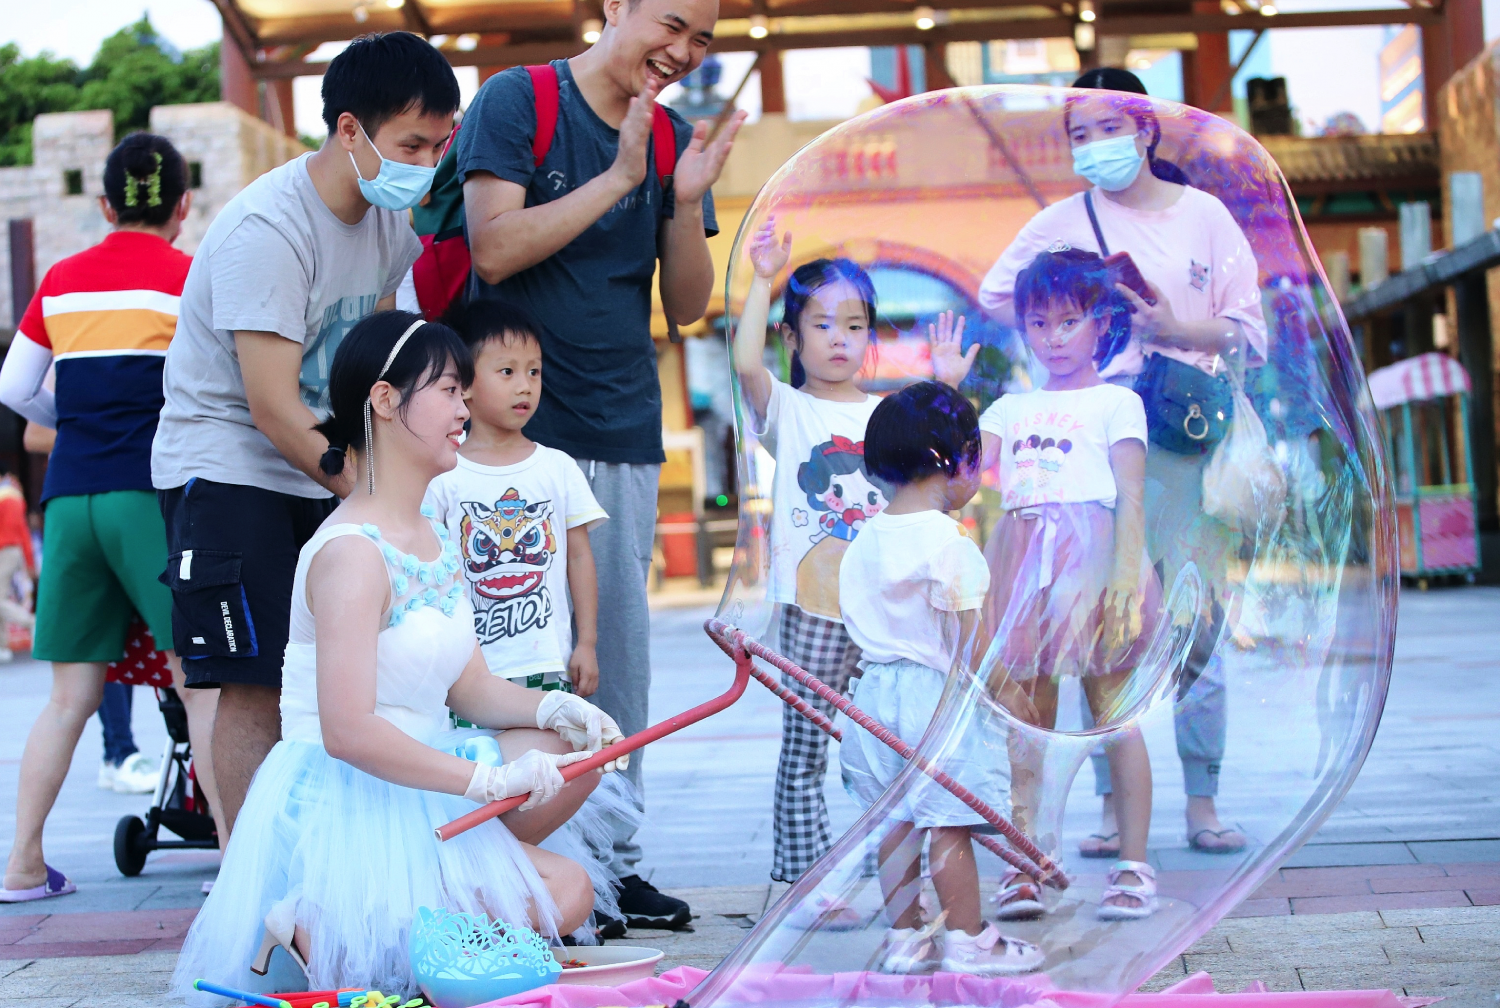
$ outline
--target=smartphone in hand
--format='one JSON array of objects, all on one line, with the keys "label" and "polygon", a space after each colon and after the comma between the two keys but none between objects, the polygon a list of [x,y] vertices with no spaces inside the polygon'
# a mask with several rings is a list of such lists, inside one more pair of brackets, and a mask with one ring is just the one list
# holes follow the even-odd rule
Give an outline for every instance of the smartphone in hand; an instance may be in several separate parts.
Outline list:
[{"label": "smartphone in hand", "polygon": [[1112,282],[1122,284],[1134,292],[1149,304],[1155,305],[1156,301],[1139,269],[1128,252],[1120,251],[1108,256],[1103,260]]}]

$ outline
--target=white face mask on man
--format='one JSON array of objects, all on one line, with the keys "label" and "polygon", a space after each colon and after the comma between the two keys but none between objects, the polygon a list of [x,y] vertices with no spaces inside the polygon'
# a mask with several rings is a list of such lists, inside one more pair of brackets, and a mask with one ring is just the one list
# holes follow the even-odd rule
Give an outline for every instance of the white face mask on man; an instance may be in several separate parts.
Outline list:
[{"label": "white face mask on man", "polygon": [[363,126],[359,124],[361,133],[381,159],[381,165],[376,177],[370,181],[363,177],[351,150],[349,155],[355,171],[361,195],[374,206],[394,211],[404,211],[416,206],[429,191],[436,173],[436,168],[402,163],[385,158],[373,144]]},{"label": "white face mask on man", "polygon": [[1101,189],[1112,192],[1123,190],[1136,180],[1145,159],[1136,146],[1136,134],[1095,141],[1072,148],[1074,172]]}]

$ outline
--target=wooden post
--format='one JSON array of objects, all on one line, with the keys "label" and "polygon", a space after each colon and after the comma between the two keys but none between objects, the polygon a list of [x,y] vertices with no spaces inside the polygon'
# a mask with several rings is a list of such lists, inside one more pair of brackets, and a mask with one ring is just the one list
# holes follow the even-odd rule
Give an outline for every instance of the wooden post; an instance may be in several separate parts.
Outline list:
[{"label": "wooden post", "polygon": [[1497,485],[1500,481],[1496,466],[1496,443],[1495,378],[1492,351],[1492,330],[1485,272],[1477,271],[1460,278],[1455,285],[1457,340],[1460,361],[1469,374],[1472,388],[1468,413],[1469,427],[1466,433],[1471,448],[1477,495],[1478,519],[1481,529],[1489,531],[1497,527]]},{"label": "wooden post", "polygon": [[253,116],[260,118],[260,105],[256,83],[251,74],[249,66],[239,48],[230,37],[227,28],[220,46],[220,70],[221,100],[232,104]]},{"label": "wooden post", "polygon": [[12,328],[17,328],[30,303],[36,287],[33,220],[29,219],[10,219],[8,229],[11,298],[12,304]]},{"label": "wooden post", "polygon": [[[1185,51],[1181,53],[1184,97],[1185,103],[1216,113],[1233,112],[1232,90],[1225,85],[1232,75],[1227,32],[1197,32],[1197,51]],[[1219,14],[1219,6],[1216,0],[1193,0],[1192,9],[1193,14]],[[1221,108],[1208,108],[1208,104],[1219,104]]]},{"label": "wooden post", "polygon": [[278,127],[289,137],[296,138],[298,134],[295,121],[293,94],[293,82],[290,78],[265,81],[267,106],[267,110],[270,115],[272,125]]},{"label": "wooden post", "polygon": [[1448,0],[1438,8],[1441,20],[1439,25],[1421,28],[1422,39],[1423,80],[1426,130],[1435,133],[1438,116],[1436,103],[1440,89],[1456,72],[1481,53],[1484,43],[1483,18],[1481,0]]},{"label": "wooden post", "polygon": [[768,49],[759,60],[762,114],[785,114],[787,109],[786,103],[781,51]]},{"label": "wooden post", "polygon": [[955,87],[956,83],[952,78],[946,66],[946,43],[940,42],[924,43],[924,62],[925,90],[930,91]]}]

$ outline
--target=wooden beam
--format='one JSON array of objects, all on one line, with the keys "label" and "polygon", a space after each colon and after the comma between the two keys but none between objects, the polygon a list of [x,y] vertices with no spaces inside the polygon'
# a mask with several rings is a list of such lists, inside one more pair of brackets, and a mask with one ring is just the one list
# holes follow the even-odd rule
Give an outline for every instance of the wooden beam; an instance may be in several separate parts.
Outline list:
[{"label": "wooden beam", "polygon": [[401,12],[408,31],[418,34],[426,38],[434,34],[430,23],[418,0],[405,0]]},{"label": "wooden beam", "polygon": [[[739,36],[721,37],[712,44],[715,52],[787,50],[861,46],[924,45],[966,41],[1071,37],[1074,23],[1069,17],[997,19],[951,23],[922,32],[913,25],[904,27],[815,32],[782,31],[761,39]],[[1436,23],[1442,15],[1424,9],[1404,7],[1386,10],[1359,10],[1277,14],[1273,17],[1217,14],[1147,14],[1101,17],[1095,23],[1098,35],[1131,35],[1259,29],[1333,27],[1414,23],[1421,25]],[[585,48],[581,42],[573,38],[475,49],[467,52],[443,50],[452,66],[506,67],[575,56]],[[323,74],[325,63],[261,64],[252,68],[257,77],[264,79]]]},{"label": "wooden beam", "polygon": [[211,0],[221,15],[224,31],[239,51],[246,64],[254,66],[256,60],[256,51],[259,46],[256,34],[234,0]]}]

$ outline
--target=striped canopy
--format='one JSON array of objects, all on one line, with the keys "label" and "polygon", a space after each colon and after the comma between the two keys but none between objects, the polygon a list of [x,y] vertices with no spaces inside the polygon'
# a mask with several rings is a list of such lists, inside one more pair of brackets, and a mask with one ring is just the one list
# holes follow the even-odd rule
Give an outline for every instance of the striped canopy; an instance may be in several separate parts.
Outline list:
[{"label": "striped canopy", "polygon": [[1469,376],[1461,364],[1446,354],[1434,352],[1401,361],[1370,373],[1368,380],[1375,406],[1380,410],[1410,402],[1427,400],[1457,394],[1468,394],[1471,389]]}]

